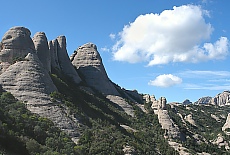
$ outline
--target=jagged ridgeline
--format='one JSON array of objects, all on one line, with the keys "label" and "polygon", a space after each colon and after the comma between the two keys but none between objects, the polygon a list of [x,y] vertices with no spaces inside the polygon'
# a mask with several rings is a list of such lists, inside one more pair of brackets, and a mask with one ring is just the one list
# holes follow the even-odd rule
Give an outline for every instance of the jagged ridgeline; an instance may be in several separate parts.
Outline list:
[{"label": "jagged ridgeline", "polygon": [[166,104],[167,100],[164,96],[157,100],[154,95],[142,94],[135,90],[127,90],[112,82],[109,78],[103,65],[101,57],[95,44],[89,43],[83,45],[77,48],[69,58],[66,48],[66,40],[65,36],[60,36],[49,42],[44,32],[38,32],[31,38],[31,31],[24,27],[13,27],[5,33],[0,44],[0,141],[0,154],[38,155],[62,154],[71,155],[93,155],[97,154],[106,155],[150,155],[159,154],[163,155],[186,154],[229,154],[230,116],[228,114],[230,110],[228,106],[222,107],[218,105],[227,105],[229,98],[229,92],[224,92],[224,96],[220,94],[214,98],[203,98],[201,102],[216,103],[212,104],[185,105],[174,103]]},{"label": "jagged ridgeline", "polygon": [[143,109],[143,102],[142,95],[135,91],[131,91],[122,89],[108,78],[96,46],[90,42],[76,49],[70,59],[67,53],[65,36],[60,36],[49,42],[44,32],[38,32],[31,38],[31,33],[26,27],[13,27],[6,32],[2,39],[0,47],[0,82],[2,89],[0,116],[0,139],[1,153],[6,154],[95,154],[177,154],[169,145],[163,136],[164,132],[161,128],[156,115],[144,113],[141,109]]}]

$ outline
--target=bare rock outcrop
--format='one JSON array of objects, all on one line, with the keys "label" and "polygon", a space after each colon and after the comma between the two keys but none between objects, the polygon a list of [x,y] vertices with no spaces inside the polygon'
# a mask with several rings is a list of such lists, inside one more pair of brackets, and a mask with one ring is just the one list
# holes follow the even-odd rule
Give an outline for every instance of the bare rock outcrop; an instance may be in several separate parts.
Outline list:
[{"label": "bare rock outcrop", "polygon": [[28,53],[34,53],[35,51],[34,45],[32,40],[30,37],[31,33],[27,28],[23,27],[14,27],[10,29],[4,34],[4,35],[1,42],[0,53],[0,73],[4,72],[10,65],[19,59],[21,59],[25,57]]},{"label": "bare rock outcrop", "polygon": [[214,97],[213,98],[208,96],[209,97],[203,97],[199,99],[199,100],[194,103],[194,104],[198,105],[199,104],[211,104],[221,106],[230,105],[230,91],[226,91],[228,90],[224,91],[223,92],[218,94]]},{"label": "bare rock outcrop", "polygon": [[209,104],[211,102],[212,98],[213,97],[206,96],[208,97],[203,97],[199,99],[197,99],[199,100],[194,103],[195,105],[204,104]]},{"label": "bare rock outcrop", "polygon": [[212,104],[220,106],[229,105],[230,105],[230,91],[225,91],[221,93],[220,93],[213,98],[212,97],[211,104]]},{"label": "bare rock outcrop", "polygon": [[45,69],[49,72],[51,72],[51,57],[49,49],[48,44],[47,38],[44,32],[37,32],[32,39],[34,43],[35,49],[37,53],[38,58],[39,58],[43,65]]},{"label": "bare rock outcrop", "polygon": [[75,66],[84,78],[86,83],[91,87],[92,87],[99,91],[105,95],[113,95],[118,96],[120,95],[108,77],[104,67],[102,61],[100,54],[98,53],[96,45],[95,45],[91,43],[88,43],[81,46],[75,51],[71,57],[72,64]]},{"label": "bare rock outcrop", "polygon": [[181,139],[181,134],[178,127],[177,126],[173,121],[168,114],[168,111],[166,110],[159,109],[158,112],[158,118],[160,125],[161,123],[162,129],[166,129],[167,133],[165,133],[165,136],[168,138],[177,139]]},{"label": "bare rock outcrop", "polygon": [[128,115],[133,116],[134,116],[134,111],[131,105],[128,104],[125,100],[125,99],[119,96],[112,95],[108,95],[106,96],[107,98],[108,99],[114,103],[118,104]]},{"label": "bare rock outcrop", "polygon": [[155,97],[151,99],[152,103],[151,107],[153,110],[157,110],[160,109],[165,110],[166,109],[166,105],[167,101],[165,97],[160,97],[157,101],[155,98]]},{"label": "bare rock outcrop", "polygon": [[188,114],[190,115],[185,116],[184,120],[188,121],[188,122],[194,126],[196,126],[196,124],[193,118],[192,119],[192,114]]},{"label": "bare rock outcrop", "polygon": [[72,78],[73,81],[78,84],[79,83],[81,82],[81,79],[71,62],[68,55],[66,48],[66,40],[65,36],[58,36],[56,39],[50,42],[49,43],[49,47],[51,54],[52,58],[51,59],[51,64],[53,65],[52,67],[59,69],[65,74],[71,78]]},{"label": "bare rock outcrop", "polygon": [[[4,90],[11,92],[16,98],[26,104],[27,107],[31,112],[39,114],[39,115],[50,119],[54,124],[67,133],[75,143],[78,139],[81,133],[79,131],[79,122],[76,118],[69,114],[68,108],[58,101],[58,103],[51,101],[49,94],[57,90],[56,86],[53,83],[46,68],[45,68],[40,59],[44,57],[38,58],[37,54],[44,48],[42,47],[46,41],[44,34],[38,33],[34,39],[36,46],[36,50],[33,42],[30,36],[30,32],[27,28],[21,27],[15,27],[7,31],[3,38],[1,42],[0,61],[1,66],[3,66],[6,68],[2,68],[0,75],[0,84]],[[70,61],[69,60],[69,64],[72,65]],[[40,51],[37,53],[35,50]],[[47,51],[47,46],[45,48]]]},{"label": "bare rock outcrop", "polygon": [[226,121],[223,127],[222,126],[222,131],[225,131],[226,133],[226,134],[230,135],[230,132],[227,132],[226,129],[230,129],[230,112],[227,117]]},{"label": "bare rock outcrop", "polygon": [[154,95],[145,94],[144,96],[143,94],[143,98],[144,102],[148,103],[150,102],[154,103],[152,102],[156,101],[156,99]]},{"label": "bare rock outcrop", "polygon": [[0,76],[0,83],[4,89],[10,92],[18,99],[28,104],[47,104],[48,101],[49,103],[49,97],[48,95],[52,92],[57,90],[50,77],[44,68],[40,67],[42,66],[40,61],[35,53],[33,54],[30,53],[26,56],[24,61],[19,61],[11,65]]},{"label": "bare rock outcrop", "polygon": [[51,60],[51,68],[55,69],[60,70],[59,62],[58,57],[58,53],[57,55],[58,49],[58,43],[56,39],[53,40],[48,42],[49,50],[50,50]]}]

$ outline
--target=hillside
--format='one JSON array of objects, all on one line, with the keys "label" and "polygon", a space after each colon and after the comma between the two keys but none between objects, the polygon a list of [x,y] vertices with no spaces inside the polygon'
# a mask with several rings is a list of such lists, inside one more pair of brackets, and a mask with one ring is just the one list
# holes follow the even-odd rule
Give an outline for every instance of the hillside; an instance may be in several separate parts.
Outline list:
[{"label": "hillside", "polygon": [[[221,103],[209,105],[205,104],[192,105],[194,104],[185,105],[174,103],[166,104],[167,100],[164,96],[158,100],[153,96],[146,94],[141,94],[136,91],[127,90],[112,82],[108,77],[96,45],[89,43],[83,45],[77,48],[69,59],[66,48],[66,40],[65,36],[60,36],[51,41],[48,41],[44,32],[38,32],[31,39],[29,29],[22,27],[14,27],[5,33],[0,44],[0,64],[1,68],[0,73],[0,83],[2,88],[0,92],[0,153],[5,154],[48,154],[77,154],[81,155],[110,154],[124,154],[129,155],[142,154],[161,154],[165,155],[180,154],[229,154],[229,145],[230,138],[228,134],[229,129],[228,116],[230,109],[227,105]],[[226,99],[220,99],[227,102]]]}]

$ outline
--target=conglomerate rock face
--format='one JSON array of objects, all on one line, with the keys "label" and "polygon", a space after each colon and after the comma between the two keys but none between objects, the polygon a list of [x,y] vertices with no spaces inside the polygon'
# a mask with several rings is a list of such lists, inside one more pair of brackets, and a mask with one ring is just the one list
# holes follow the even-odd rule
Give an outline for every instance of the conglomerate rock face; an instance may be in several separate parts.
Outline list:
[{"label": "conglomerate rock face", "polygon": [[88,43],[81,46],[75,51],[71,57],[72,64],[77,68],[84,78],[87,84],[92,87],[99,91],[105,95],[120,95],[117,91],[116,89],[109,79],[104,68],[103,63],[102,65],[102,60],[97,50],[97,46],[91,43]]},{"label": "conglomerate rock face", "polygon": [[[224,131],[229,128],[230,128],[230,112],[227,117],[226,121],[223,127],[222,126],[222,131]],[[228,135],[230,135],[230,132],[227,132]]]},{"label": "conglomerate rock face", "polygon": [[19,61],[11,65],[0,76],[0,83],[4,89],[10,92],[18,99],[29,104],[45,104],[50,101],[49,100],[49,94],[52,92],[57,90],[50,77],[43,67],[42,66],[40,61],[35,53],[33,54],[30,53],[26,56],[24,61]]},{"label": "conglomerate rock face", "polygon": [[37,53],[39,59],[42,63],[45,69],[49,72],[51,72],[51,57],[49,49],[48,44],[47,38],[44,32],[37,32],[32,39],[34,43],[35,49]]},{"label": "conglomerate rock face", "polygon": [[14,27],[10,29],[4,34],[4,35],[1,42],[0,51],[0,73],[4,72],[16,59],[21,59],[25,57],[28,53],[34,53],[35,51],[34,45],[32,40],[30,37],[31,32],[26,28],[22,27]]},{"label": "conglomerate rock face", "polygon": [[[26,104],[26,106],[31,112],[39,114],[41,116],[48,118],[52,121],[61,129],[67,133],[72,139],[76,143],[80,136],[79,129],[79,121],[74,117],[68,114],[68,109],[63,103],[51,101],[50,94],[51,93],[58,90],[53,83],[49,73],[51,70],[51,55],[46,36],[43,32],[39,32],[35,34],[32,41],[30,36],[30,32],[27,28],[21,27],[15,27],[7,31],[3,38],[1,42],[0,55],[0,63],[1,67],[0,74],[0,84],[4,90],[11,92],[16,98]],[[53,44],[57,43],[57,47],[53,48],[58,55],[55,60],[57,57],[60,68],[64,72],[69,76],[73,75],[76,83],[79,83],[81,80],[76,71],[72,65],[66,51],[66,45],[64,37],[60,37]]]},{"label": "conglomerate rock face", "polygon": [[211,104],[219,105],[218,106],[230,105],[230,91],[225,91],[217,95],[213,98],[212,97]]},{"label": "conglomerate rock face", "polygon": [[56,39],[49,42],[49,47],[51,54],[51,64],[53,68],[60,69],[63,73],[71,78],[77,84],[81,82],[81,78],[79,76],[77,72],[73,66],[69,58],[66,48],[66,40],[65,36],[58,36]]}]

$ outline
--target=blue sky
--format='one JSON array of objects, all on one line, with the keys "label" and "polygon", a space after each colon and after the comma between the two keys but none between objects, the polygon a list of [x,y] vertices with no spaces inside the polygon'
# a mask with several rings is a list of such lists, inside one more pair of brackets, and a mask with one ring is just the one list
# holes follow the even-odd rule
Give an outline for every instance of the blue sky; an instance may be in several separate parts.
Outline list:
[{"label": "blue sky", "polygon": [[45,32],[49,41],[60,35],[65,35],[67,38],[67,49],[70,56],[78,46],[90,42],[96,44],[100,53],[109,78],[114,82],[127,89],[135,89],[142,93],[154,94],[158,98],[164,95],[169,102],[177,101],[181,102],[187,99],[195,101],[204,96],[213,96],[225,90],[230,90],[229,47],[230,21],[228,20],[230,12],[228,7],[230,4],[230,0],[177,0],[125,1],[92,0],[84,1],[56,1],[52,0],[48,1],[42,0],[38,1],[20,0],[14,0],[10,1],[2,1],[0,13],[0,36],[3,36],[8,29],[14,26],[25,26],[31,30],[31,38],[38,31]]}]

